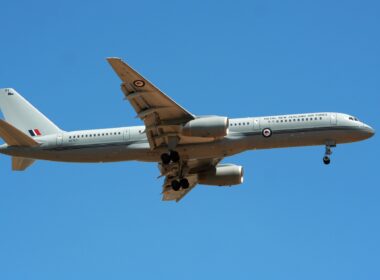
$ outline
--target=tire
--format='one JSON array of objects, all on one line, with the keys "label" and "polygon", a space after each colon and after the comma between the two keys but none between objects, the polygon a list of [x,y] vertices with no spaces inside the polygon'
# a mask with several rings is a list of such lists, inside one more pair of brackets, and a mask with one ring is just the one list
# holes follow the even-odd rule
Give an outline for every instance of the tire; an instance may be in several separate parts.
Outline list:
[{"label": "tire", "polygon": [[180,182],[176,180],[173,180],[171,183],[172,189],[175,191],[179,191],[181,187]]},{"label": "tire", "polygon": [[170,155],[166,153],[165,153],[161,155],[161,160],[164,165],[166,165],[170,163],[171,159]]},{"label": "tire", "polygon": [[170,153],[170,157],[171,161],[176,162],[174,163],[179,162],[180,158],[180,157],[179,153],[175,151],[171,151]]},{"label": "tire", "polygon": [[182,179],[181,179],[179,183],[180,183],[180,186],[184,189],[188,189],[190,185],[188,179],[184,178]]},{"label": "tire", "polygon": [[323,161],[325,165],[329,165],[331,161],[329,157],[327,156],[326,155],[323,159]]}]

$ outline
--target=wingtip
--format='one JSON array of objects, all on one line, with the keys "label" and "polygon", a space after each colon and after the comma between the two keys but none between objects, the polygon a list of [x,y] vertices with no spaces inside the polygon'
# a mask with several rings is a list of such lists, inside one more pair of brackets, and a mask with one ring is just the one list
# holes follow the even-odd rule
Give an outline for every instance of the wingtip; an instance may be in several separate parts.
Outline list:
[{"label": "wingtip", "polygon": [[117,57],[107,57],[107,59],[106,57],[107,61],[112,62],[110,61],[120,60],[121,62],[121,58]]}]

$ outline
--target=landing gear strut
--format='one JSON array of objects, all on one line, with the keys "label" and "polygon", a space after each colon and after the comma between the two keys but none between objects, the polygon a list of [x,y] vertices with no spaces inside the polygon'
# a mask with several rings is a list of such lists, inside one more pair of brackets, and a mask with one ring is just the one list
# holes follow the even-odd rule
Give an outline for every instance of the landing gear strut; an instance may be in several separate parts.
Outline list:
[{"label": "landing gear strut", "polygon": [[335,147],[335,144],[334,146],[328,145],[326,145],[325,154],[323,158],[323,161],[325,165],[329,165],[331,161],[330,158],[330,157],[332,153],[331,147]]},{"label": "landing gear strut", "polygon": [[174,151],[170,151],[169,153],[163,153],[161,156],[161,160],[164,165],[166,165],[170,163],[170,162],[174,162],[175,163],[179,162],[180,158],[180,156],[178,152]]}]

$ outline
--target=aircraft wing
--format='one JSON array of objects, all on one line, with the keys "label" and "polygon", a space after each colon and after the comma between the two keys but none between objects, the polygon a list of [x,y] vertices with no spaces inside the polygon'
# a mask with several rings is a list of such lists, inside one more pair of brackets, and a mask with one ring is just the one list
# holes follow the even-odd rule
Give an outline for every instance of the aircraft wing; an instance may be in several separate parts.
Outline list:
[{"label": "aircraft wing", "polygon": [[146,132],[151,149],[154,149],[162,145],[170,146],[172,141],[179,141],[179,133],[180,125],[194,119],[194,116],[171,99],[146,79],[119,58],[108,58],[107,60],[118,75],[122,81],[121,87],[127,101],[129,101],[140,119],[144,121],[146,128]]},{"label": "aircraft wing", "polygon": [[[204,172],[208,171],[210,169],[215,167],[221,160],[221,158],[213,158],[209,159],[200,159],[184,161],[181,166],[175,163],[170,164],[169,166],[164,167],[159,163],[159,167],[162,176],[165,176],[165,179],[162,192],[163,196],[162,201],[174,201],[178,202],[184,198],[189,192],[195,188],[198,183],[198,174]],[[189,188],[185,189],[181,189],[178,191],[174,191],[170,185],[173,178],[177,178],[178,177],[186,177],[190,183]]]}]

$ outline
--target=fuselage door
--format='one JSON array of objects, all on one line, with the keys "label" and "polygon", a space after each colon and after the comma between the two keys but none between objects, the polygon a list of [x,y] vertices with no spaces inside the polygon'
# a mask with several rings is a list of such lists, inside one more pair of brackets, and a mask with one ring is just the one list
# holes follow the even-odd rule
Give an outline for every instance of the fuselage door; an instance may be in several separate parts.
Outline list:
[{"label": "fuselage door", "polygon": [[61,134],[57,134],[57,144],[58,146],[62,145],[63,141],[63,135]]},{"label": "fuselage door", "polygon": [[255,118],[253,120],[253,130],[260,130],[260,124],[259,119]]},{"label": "fuselage door", "polygon": [[337,125],[337,114],[336,113],[332,113],[330,117],[331,119],[331,125]]},{"label": "fuselage door", "polygon": [[130,140],[130,135],[129,128],[128,128],[126,129],[125,129],[123,134],[124,136],[124,141],[127,142]]}]

